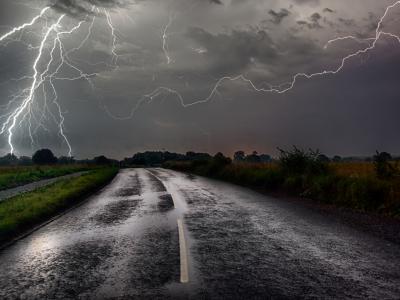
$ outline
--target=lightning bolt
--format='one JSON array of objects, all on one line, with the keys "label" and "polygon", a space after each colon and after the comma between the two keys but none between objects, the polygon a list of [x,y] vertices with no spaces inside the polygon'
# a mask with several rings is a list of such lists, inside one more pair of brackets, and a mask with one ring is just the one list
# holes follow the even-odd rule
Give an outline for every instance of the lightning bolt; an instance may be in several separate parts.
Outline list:
[{"label": "lightning bolt", "polygon": [[[0,120],[4,120],[1,126],[0,135],[7,135],[7,137],[10,153],[14,153],[15,149],[13,141],[17,126],[21,127],[26,121],[28,134],[30,138],[32,147],[35,145],[34,136],[40,128],[49,131],[44,122],[50,118],[58,125],[58,134],[62,138],[68,149],[68,155],[72,157],[72,148],[65,132],[65,128],[64,124],[65,120],[64,113],[58,101],[59,97],[56,88],[55,81],[73,81],[82,79],[85,80],[94,88],[91,78],[97,76],[97,72],[88,74],[77,67],[70,55],[81,49],[91,36],[96,16],[92,17],[88,28],[88,32],[78,46],[67,50],[63,43],[63,37],[71,35],[82,27],[82,25],[88,22],[89,14],[69,30],[60,31],[62,21],[63,21],[67,15],[63,14],[54,22],[49,27],[47,18],[45,19],[46,23],[44,27],[44,35],[40,37],[40,46],[31,48],[39,50],[37,54],[32,66],[33,74],[24,76],[17,79],[10,79],[13,81],[20,82],[31,80],[29,86],[12,95],[8,103],[0,107],[1,110],[11,110],[10,112],[0,116]],[[36,16],[29,22],[15,28],[1,36],[1,41],[7,40],[14,34],[36,24],[39,19],[42,18],[50,7],[46,7],[41,10],[40,14]],[[115,53],[116,41],[115,31],[108,12],[104,10],[107,22],[112,28],[113,43],[112,56],[117,58],[117,54]],[[64,76],[60,73],[64,65],[77,75]],[[42,94],[41,105],[37,94],[39,90]],[[55,107],[55,114],[49,106],[51,104]],[[99,9],[93,6],[92,12]],[[33,122],[37,123],[36,128],[33,128]],[[14,109],[10,109],[13,105],[17,105]],[[48,45],[51,45],[48,51],[46,49]],[[44,70],[39,66],[44,64]],[[44,57],[48,52],[49,58]]]},{"label": "lightning bolt", "polygon": [[38,70],[38,64],[42,56],[43,52],[46,42],[52,31],[54,31],[60,24],[65,15],[61,15],[55,23],[48,28],[40,44],[39,52],[35,60],[32,68],[33,70],[33,81],[29,90],[28,95],[11,115],[7,119],[3,125],[0,134],[3,134],[7,129],[8,135],[8,143],[10,147],[10,153],[13,154],[14,152],[14,147],[12,141],[13,139],[14,129],[20,116],[31,104],[33,100],[34,96],[38,83],[41,83],[41,77]]},{"label": "lightning bolt", "polygon": [[[347,40],[353,40],[359,43],[367,44],[365,47],[350,54],[342,58],[340,64],[334,69],[328,69],[313,73],[304,73],[304,72],[293,75],[291,81],[273,86],[271,85],[267,88],[258,86],[253,81],[242,74],[235,76],[224,76],[217,80],[207,97],[191,101],[192,102],[187,103],[179,91],[171,88],[162,86],[157,88],[150,93],[142,96],[127,116],[115,116],[109,109],[105,108],[106,113],[116,120],[124,120],[131,119],[143,103],[153,101],[157,96],[168,94],[174,95],[178,100],[182,107],[187,108],[192,106],[209,102],[218,94],[218,89],[226,82],[232,82],[241,81],[247,84],[253,91],[261,93],[270,93],[283,94],[293,89],[301,78],[310,79],[323,76],[331,75],[335,75],[342,71],[348,61],[363,54],[365,54],[373,50],[382,37],[387,37],[395,39],[396,41],[400,43],[400,38],[398,35],[388,32],[382,31],[382,26],[390,11],[394,8],[400,5],[400,1],[396,1],[391,5],[387,6],[384,13],[380,19],[375,30],[375,36],[370,38],[361,39],[354,36],[350,36],[338,37],[327,42],[324,47],[325,50],[331,45],[340,41]],[[166,31],[169,27],[168,23],[164,30],[163,40],[165,41],[166,36]],[[166,55],[168,63],[170,60],[168,54]]]},{"label": "lightning bolt", "polygon": [[[93,13],[87,33],[78,46],[67,50],[63,42],[63,37],[71,35],[82,27],[82,25],[88,22],[89,15],[69,30],[60,31],[61,23],[67,15],[61,15],[49,28],[47,17],[45,20],[44,35],[40,36],[40,44],[37,48],[29,45],[29,49],[37,49],[38,53],[32,66],[33,75],[28,75],[15,79],[10,80],[17,82],[31,81],[28,87],[12,95],[8,103],[5,105],[0,106],[1,110],[12,111],[0,116],[0,120],[4,120],[1,126],[0,134],[6,134],[11,154],[16,150],[13,143],[16,128],[26,122],[28,133],[33,148],[34,144],[34,136],[40,128],[49,131],[44,122],[49,119],[54,121],[58,127],[58,133],[68,147],[68,155],[72,157],[72,148],[65,132],[65,128],[64,124],[65,120],[64,113],[58,101],[59,98],[56,87],[56,81],[73,81],[82,79],[87,81],[94,90],[92,79],[100,74],[94,73],[88,74],[80,69],[76,64],[80,60],[77,58],[71,58],[71,55],[80,50],[90,38],[96,17]],[[0,37],[0,42],[10,40],[11,36],[18,32],[22,32],[27,28],[36,24],[40,20],[51,7],[44,7],[41,12],[30,21],[14,28],[10,31]],[[111,30],[112,44],[111,52],[112,60],[112,67],[115,68],[117,64],[119,56],[116,51],[117,43],[117,39],[116,30],[109,13],[106,9],[102,9],[107,23]],[[61,73],[64,66],[76,74],[76,75],[63,76]],[[83,60],[87,65],[94,66],[100,64],[109,65],[105,62],[101,62],[93,64]],[[40,91],[42,95],[42,104],[40,104],[37,93]],[[100,9],[92,5],[92,13],[95,11],[100,12]],[[55,107],[55,112],[48,106],[51,104]],[[44,69],[40,70],[40,65],[44,63]],[[47,45],[51,45],[50,50],[46,50]],[[37,122],[37,126],[33,128],[33,122]],[[49,58],[44,57],[48,52]],[[17,107],[11,110],[12,105]]]},{"label": "lightning bolt", "polygon": [[116,52],[116,45],[117,41],[116,30],[113,24],[111,17],[109,13],[105,8],[104,10],[104,14],[106,17],[107,23],[110,28],[111,32],[112,40],[112,45],[111,52],[113,56],[112,59],[112,64],[116,66],[118,62],[119,56]]},{"label": "lightning bolt", "polygon": [[172,61],[172,60],[169,54],[168,43],[167,41],[168,37],[168,33],[169,28],[172,24],[172,23],[175,18],[176,17],[171,15],[170,14],[168,23],[164,26],[162,37],[162,47],[168,66]]},{"label": "lightning bolt", "polygon": [[[41,33],[39,47],[26,44],[29,50],[38,50],[32,66],[32,75],[28,75],[15,79],[11,79],[19,84],[30,81],[26,87],[14,93],[6,104],[0,106],[0,111],[9,111],[0,116],[2,123],[0,127],[0,134],[7,136],[8,145],[12,154],[16,151],[13,143],[16,127],[26,124],[31,142],[33,147],[35,134],[40,128],[49,131],[44,122],[49,119],[53,120],[58,126],[58,133],[68,147],[68,155],[72,156],[72,148],[65,131],[65,120],[64,113],[59,102],[56,86],[56,81],[65,81],[86,80],[90,86],[94,88],[92,78],[101,75],[96,73],[87,73],[77,66],[77,62],[82,62],[77,58],[72,58],[72,54],[80,50],[90,38],[96,17],[88,15],[69,30],[60,31],[61,24],[66,17],[65,13],[51,23],[45,16],[50,7],[45,7],[30,21],[14,28],[0,37],[0,42],[12,41],[11,37],[17,33],[21,33],[19,40],[20,41],[25,30],[37,24],[40,19],[45,19],[45,24]],[[176,97],[181,105],[185,108],[211,101],[219,92],[219,88],[228,82],[242,81],[255,92],[283,94],[293,89],[301,78],[310,79],[323,76],[334,75],[342,71],[350,60],[374,50],[379,41],[383,38],[390,38],[400,43],[400,37],[393,33],[384,31],[382,27],[390,11],[400,5],[400,1],[396,1],[391,5],[387,6],[377,25],[374,37],[362,38],[350,35],[332,39],[325,44],[324,49],[345,40],[352,40],[361,45],[361,49],[355,51],[341,58],[338,67],[331,69],[327,69],[314,73],[298,73],[293,75],[290,81],[277,85],[258,85],[242,74],[234,76],[225,76],[216,80],[207,97],[186,102],[183,96],[176,90],[165,86],[161,86],[140,98],[127,117],[116,117],[105,107],[106,112],[114,118],[123,120],[132,118],[135,112],[145,103],[150,102],[161,96],[172,95]],[[118,60],[120,56],[117,52],[117,46],[119,38],[110,14],[105,8],[101,10],[93,5],[92,12],[103,13],[111,34],[111,65],[101,62],[94,64],[84,61],[88,65],[104,64],[114,69],[118,68]],[[83,27],[85,23],[89,23],[87,34],[75,48],[67,49],[63,42],[63,37],[71,35]],[[168,50],[168,32],[176,16],[170,15],[167,24],[163,27],[162,36],[162,49],[168,66],[173,62]],[[62,71],[64,66],[77,75],[63,76]],[[38,95],[39,91],[42,95],[41,100]],[[51,109],[50,104],[56,109]],[[33,127],[36,122],[37,126]]]},{"label": "lightning bolt", "polygon": [[0,38],[0,42],[8,38],[17,32],[22,30],[26,28],[35,24],[37,20],[41,18],[50,7],[45,7],[40,13],[40,14],[36,16],[29,22],[17,27],[13,28],[13,29],[2,36]]}]

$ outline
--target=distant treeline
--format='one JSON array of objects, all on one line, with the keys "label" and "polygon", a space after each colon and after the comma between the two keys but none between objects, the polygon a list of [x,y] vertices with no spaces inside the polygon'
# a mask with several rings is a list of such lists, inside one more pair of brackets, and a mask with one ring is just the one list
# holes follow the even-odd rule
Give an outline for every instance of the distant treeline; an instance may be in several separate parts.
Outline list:
[{"label": "distant treeline", "polygon": [[[123,167],[140,166],[160,166],[169,161],[202,161],[209,160],[216,156],[226,156],[220,152],[215,155],[211,155],[207,153],[201,153],[190,151],[185,154],[163,151],[149,151],[137,153],[120,161],[115,159],[108,158],[103,155],[97,156],[91,159],[76,159],[73,157],[64,156],[56,157],[50,149],[40,149],[33,154],[32,157],[26,156],[22,156],[18,157],[13,154],[8,154],[0,158],[0,166],[13,166],[22,165],[26,166],[38,164],[38,165],[61,164],[87,164],[110,165],[119,165]],[[278,162],[280,158],[274,158],[268,154],[260,154],[255,151],[247,154],[243,151],[236,151],[232,158],[228,157],[232,162],[241,163],[241,162],[252,163],[263,163]],[[329,157],[318,152],[317,160],[324,162],[352,162],[363,161],[372,162],[375,156],[365,157],[343,157],[337,156]],[[389,154],[392,161],[400,160],[400,157],[393,157]]]},{"label": "distant treeline", "polygon": [[56,157],[50,149],[40,149],[33,154],[32,157],[26,156],[22,156],[18,157],[13,154],[8,154],[0,158],[0,166],[19,166],[42,165],[50,165],[57,164],[61,165],[78,164],[82,164],[111,165],[119,165],[120,162],[118,160],[110,159],[104,156],[97,156],[92,159],[88,159],[78,160],[71,157],[64,156]]}]

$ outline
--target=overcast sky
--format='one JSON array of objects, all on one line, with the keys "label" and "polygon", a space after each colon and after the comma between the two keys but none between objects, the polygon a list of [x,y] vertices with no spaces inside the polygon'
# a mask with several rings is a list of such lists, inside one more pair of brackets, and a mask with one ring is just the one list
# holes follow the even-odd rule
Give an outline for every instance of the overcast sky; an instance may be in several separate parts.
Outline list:
[{"label": "overcast sky", "polygon": [[[69,30],[83,20],[81,27],[72,34],[62,36],[64,51],[83,46],[68,57],[69,62],[87,74],[96,73],[91,78],[91,84],[86,80],[53,80],[64,117],[64,129],[76,157],[92,157],[100,153],[117,158],[129,156],[138,151],[151,150],[224,152],[231,155],[235,150],[254,151],[276,154],[276,147],[298,146],[316,148],[329,155],[369,155],[378,149],[400,154],[400,103],[399,94],[400,44],[391,38],[382,37],[374,50],[349,60],[340,74],[298,80],[293,89],[283,94],[258,92],[243,81],[224,81],[209,100],[192,106],[187,105],[207,98],[221,77],[244,75],[259,88],[291,81],[294,74],[337,69],[343,57],[366,46],[365,42],[343,40],[324,48],[327,41],[338,36],[354,35],[360,39],[374,37],[377,24],[386,7],[396,1],[378,0],[142,0],[133,1],[88,0],[31,1],[1,0],[0,5],[0,35],[30,20],[49,4],[52,8],[31,27],[0,43],[0,110],[3,115],[18,106],[18,101],[7,106],[12,95],[32,85],[30,77],[21,81],[9,80],[33,74],[32,66],[38,54],[38,48],[47,28],[61,15],[66,14],[58,30]],[[49,83],[35,92],[32,114],[17,127],[12,138],[17,155],[30,154],[37,148],[50,147],[59,155],[67,155],[68,147],[59,134],[58,117]],[[400,5],[389,13],[383,25],[384,31],[400,35]],[[49,61],[55,34],[48,38],[38,67],[43,71]],[[63,65],[56,77],[69,78],[78,76],[76,69]],[[0,149],[3,154],[10,152],[6,134],[0,138]],[[109,14],[109,20],[115,29],[115,42],[105,12]],[[29,123],[34,129],[32,143],[28,127]],[[142,97],[160,88],[151,98]],[[42,110],[44,101],[48,101],[48,111]],[[87,42],[82,43],[91,29]]]}]

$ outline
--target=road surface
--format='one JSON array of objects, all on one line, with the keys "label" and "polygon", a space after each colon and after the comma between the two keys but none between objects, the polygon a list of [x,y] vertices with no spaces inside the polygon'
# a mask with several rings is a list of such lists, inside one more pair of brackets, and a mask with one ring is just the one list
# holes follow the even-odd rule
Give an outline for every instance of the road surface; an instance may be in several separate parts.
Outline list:
[{"label": "road surface", "polygon": [[0,252],[0,299],[101,299],[105,298],[122,299],[220,299],[315,298],[400,299],[400,246],[365,234],[293,202],[276,199],[233,185],[162,169],[127,169],[120,172],[111,184],[82,205]]}]

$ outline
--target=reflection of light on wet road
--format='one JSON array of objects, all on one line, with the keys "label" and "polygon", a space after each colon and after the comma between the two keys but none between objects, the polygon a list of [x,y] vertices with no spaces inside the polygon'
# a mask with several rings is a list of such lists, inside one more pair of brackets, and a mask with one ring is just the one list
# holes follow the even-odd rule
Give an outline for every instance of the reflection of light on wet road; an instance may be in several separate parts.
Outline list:
[{"label": "reflection of light on wet road", "polygon": [[187,208],[184,200],[179,198],[179,194],[174,186],[170,186],[167,182],[163,182],[161,178],[156,175],[155,171],[152,172],[149,170],[147,171],[166,187],[167,192],[171,193],[174,207],[177,211],[178,216],[177,218],[177,222],[179,237],[180,259],[180,283],[189,283],[188,258],[188,254],[186,242],[184,226],[183,221],[183,217]]},{"label": "reflection of light on wet road", "polygon": [[400,293],[400,247],[357,231],[295,203],[268,197],[243,188],[221,182],[161,169],[127,169],[121,171],[114,181],[100,193],[90,198],[82,205],[67,213],[11,246],[0,252],[0,298],[53,299],[88,299],[120,298],[125,299],[221,299],[297,298],[300,294],[306,298],[347,298],[396,299]]},{"label": "reflection of light on wet road", "polygon": [[27,251],[32,252],[42,252],[51,249],[56,249],[62,243],[59,238],[55,235],[50,234],[48,235],[42,236],[38,236],[32,239],[28,245],[27,246]]}]

